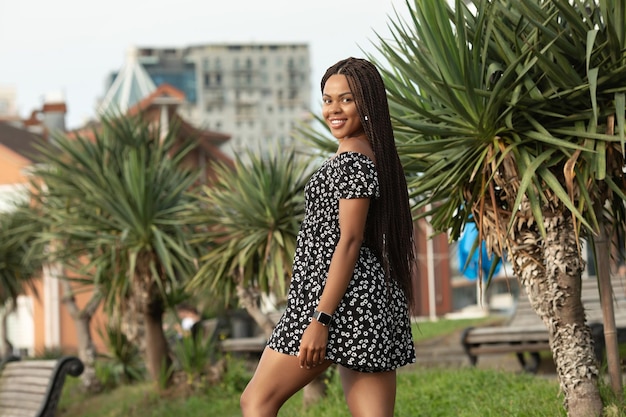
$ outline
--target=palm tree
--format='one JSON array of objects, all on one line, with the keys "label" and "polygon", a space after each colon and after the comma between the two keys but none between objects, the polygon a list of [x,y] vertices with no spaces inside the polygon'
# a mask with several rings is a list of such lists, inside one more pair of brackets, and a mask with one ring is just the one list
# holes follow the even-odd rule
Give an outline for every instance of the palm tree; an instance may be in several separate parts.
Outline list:
[{"label": "palm tree", "polygon": [[309,177],[309,160],[298,157],[294,150],[275,149],[263,154],[250,151],[236,157],[234,169],[222,163],[215,166],[216,178],[210,187],[204,187],[192,222],[201,226],[194,238],[196,243],[205,245],[209,249],[200,260],[201,264],[197,274],[189,285],[190,290],[201,287],[216,291],[227,300],[234,296],[269,337],[275,324],[259,308],[259,297],[263,293],[284,297],[291,273],[291,264],[295,249],[297,235],[304,212],[304,186]]},{"label": "palm tree", "polygon": [[[259,301],[261,294],[272,294],[279,299],[285,296],[286,288],[291,276],[292,261],[295,251],[297,235],[304,213],[304,187],[310,176],[311,158],[300,156],[292,149],[271,148],[264,153],[250,151],[236,157],[234,169],[223,164],[216,166],[216,181],[209,187],[205,187],[198,206],[199,211],[194,217],[194,223],[205,225],[196,236],[197,243],[204,244],[210,249],[201,259],[202,263],[197,275],[190,284],[190,289],[206,288],[217,292],[228,300],[234,295],[263,331],[266,337],[270,336],[275,324],[260,308]],[[325,394],[325,376],[321,375],[304,388],[303,404],[306,406],[316,401]]]},{"label": "palm tree", "polygon": [[29,220],[27,204],[21,204],[14,207],[9,211],[0,213],[0,333],[3,337],[0,341],[0,358],[11,354],[10,343],[7,337],[7,329],[6,322],[7,316],[16,305],[17,297],[29,291],[37,295],[34,282],[39,276],[41,265],[29,257],[32,248],[35,244],[36,232]]},{"label": "palm tree", "polygon": [[412,20],[391,23],[392,39],[379,38],[379,51],[389,64],[384,73],[396,128],[396,137],[410,180],[409,184],[422,216],[431,216],[434,229],[458,238],[466,222],[472,217],[489,251],[509,258],[534,308],[548,326],[552,351],[569,416],[601,415],[602,406],[597,387],[598,370],[580,298],[581,276],[584,266],[580,242],[602,233],[606,222],[618,229],[624,229],[624,127],[626,82],[625,19],[624,2],[547,0],[474,0],[472,10],[459,0],[452,10],[445,0],[415,0],[409,7]]},{"label": "palm tree", "polygon": [[106,307],[115,315],[133,319],[145,327],[145,347],[146,363],[151,377],[156,381],[169,362],[168,349],[162,323],[168,293],[180,288],[194,272],[195,251],[188,242],[189,229],[183,214],[192,200],[188,192],[197,178],[196,172],[182,168],[181,163],[193,144],[177,145],[177,130],[174,126],[166,132],[144,120],[139,116],[102,120],[102,126],[90,135],[73,137],[59,136],[51,144],[41,147],[41,163],[33,172],[34,196],[37,200],[47,229],[40,239],[50,247],[49,259],[76,270],[79,276],[90,277],[91,283],[105,295]]}]

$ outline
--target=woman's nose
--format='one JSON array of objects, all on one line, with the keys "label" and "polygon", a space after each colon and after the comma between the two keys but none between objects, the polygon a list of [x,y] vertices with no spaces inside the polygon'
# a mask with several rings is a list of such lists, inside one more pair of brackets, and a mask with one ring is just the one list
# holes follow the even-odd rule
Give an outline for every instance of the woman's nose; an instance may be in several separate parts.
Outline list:
[{"label": "woman's nose", "polygon": [[330,108],[330,112],[334,114],[339,113],[341,110],[341,105],[340,107],[337,103],[333,103]]}]

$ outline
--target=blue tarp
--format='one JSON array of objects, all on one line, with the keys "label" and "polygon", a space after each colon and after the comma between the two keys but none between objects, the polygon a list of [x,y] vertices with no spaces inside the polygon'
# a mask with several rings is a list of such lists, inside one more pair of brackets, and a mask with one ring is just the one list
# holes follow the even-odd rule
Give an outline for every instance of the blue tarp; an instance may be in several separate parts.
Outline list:
[{"label": "blue tarp", "polygon": [[[492,265],[494,256],[489,257],[484,244],[477,246],[472,254],[472,248],[477,240],[478,236],[478,231],[474,222],[467,222],[462,235],[458,242],[458,250],[457,252],[460,270],[465,277],[473,281],[477,279],[479,275],[479,268],[482,269],[482,278],[486,280]],[[498,272],[501,266],[500,260],[493,274]],[[467,268],[464,268],[468,259],[471,253],[471,258],[467,264]],[[479,263],[479,253],[480,252],[481,259]]]}]

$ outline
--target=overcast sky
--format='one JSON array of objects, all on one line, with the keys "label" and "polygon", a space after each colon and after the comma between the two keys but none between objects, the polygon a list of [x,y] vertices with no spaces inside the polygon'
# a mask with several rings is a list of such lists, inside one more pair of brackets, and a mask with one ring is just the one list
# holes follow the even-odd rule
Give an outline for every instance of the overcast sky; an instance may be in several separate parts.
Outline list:
[{"label": "overcast sky", "polygon": [[68,128],[78,127],[84,119],[93,115],[96,100],[104,94],[104,80],[110,72],[121,68],[130,46],[177,47],[210,43],[247,42],[261,43],[282,42],[309,43],[311,55],[312,83],[316,87],[325,69],[340,59],[350,56],[363,57],[362,49],[373,53],[377,33],[385,36],[389,33],[387,27],[396,11],[403,16],[409,16],[405,0],[226,0],[220,1],[174,0],[111,0],[105,1],[65,0],[0,0],[0,87],[12,87],[16,90],[18,111],[23,118],[42,105],[44,96],[49,93],[63,92],[68,106]]}]

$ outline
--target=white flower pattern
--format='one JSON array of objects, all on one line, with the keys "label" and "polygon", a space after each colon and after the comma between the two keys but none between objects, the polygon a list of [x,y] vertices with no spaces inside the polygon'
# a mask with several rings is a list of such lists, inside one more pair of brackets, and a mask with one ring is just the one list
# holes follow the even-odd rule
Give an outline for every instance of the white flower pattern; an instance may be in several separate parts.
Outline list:
[{"label": "white flower pattern", "polygon": [[[346,152],[326,161],[312,176],[305,189],[305,216],[299,231],[293,265],[293,274],[288,296],[287,307],[268,342],[268,346],[276,351],[291,355],[297,355],[302,334],[310,322],[325,283],[333,252],[339,238],[338,207],[340,199],[379,197],[379,185],[375,164],[367,156],[354,152]],[[385,280],[383,268],[375,253],[362,245],[352,278],[346,292],[333,316],[333,320],[329,328],[329,340],[326,352],[326,358],[348,368],[364,372],[374,372],[391,370],[416,361],[412,337],[407,302],[403,292],[394,280],[390,283]]]}]

